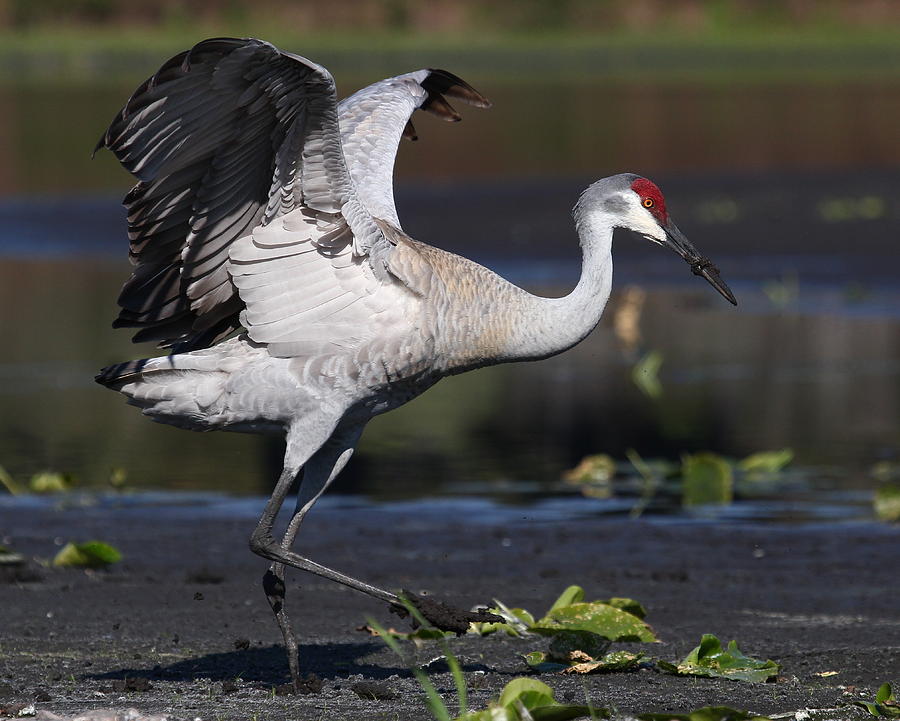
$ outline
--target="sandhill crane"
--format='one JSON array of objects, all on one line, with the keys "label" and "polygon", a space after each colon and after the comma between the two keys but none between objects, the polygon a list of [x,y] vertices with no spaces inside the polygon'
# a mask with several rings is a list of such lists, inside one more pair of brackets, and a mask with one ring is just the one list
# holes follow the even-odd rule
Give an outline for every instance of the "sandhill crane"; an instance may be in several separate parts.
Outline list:
[{"label": "sandhill crane", "polygon": [[[133,274],[118,297],[122,310],[114,325],[140,328],[133,340],[156,340],[172,354],[110,366],[96,380],[124,394],[151,419],[189,429],[284,433],[286,442],[283,470],[249,543],[252,551],[271,561],[263,586],[284,637],[293,684],[299,681],[297,643],[284,607],[284,567],[301,568],[399,606],[399,596],[318,564],[291,549],[306,514],[345,465],[369,419],[404,404],[446,376],[493,364],[546,358],[576,345],[597,325],[611,289],[611,244],[614,228],[626,228],[679,254],[730,302],[736,301],[713,265],[692,246],[669,218],[663,195],[652,181],[630,173],[598,180],[582,193],[573,212],[584,261],[576,289],[561,299],[536,297],[474,262],[410,238],[402,231],[393,200],[392,167],[401,136],[415,136],[410,117],[418,107],[452,120],[460,119],[444,95],[481,108],[491,104],[467,83],[445,71],[424,69],[378,82],[337,103],[334,80],[325,68],[257,39],[208,39],[168,61],[136,90],[100,140],[139,181],[126,197]],[[464,631],[468,621],[486,617],[417,601],[426,617],[441,627]],[[301,477],[295,512],[280,543],[271,535],[275,518],[297,478]]]}]

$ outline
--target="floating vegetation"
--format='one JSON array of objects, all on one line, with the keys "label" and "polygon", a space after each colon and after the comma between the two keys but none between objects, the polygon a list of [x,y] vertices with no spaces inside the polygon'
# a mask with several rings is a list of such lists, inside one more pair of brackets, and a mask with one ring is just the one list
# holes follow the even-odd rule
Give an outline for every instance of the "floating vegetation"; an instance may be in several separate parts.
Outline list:
[{"label": "floating vegetation", "polygon": [[862,220],[866,221],[879,219],[884,217],[887,209],[885,198],[879,196],[868,195],[862,196],[828,197],[821,200],[817,206],[819,217],[826,222],[832,223]]},{"label": "floating vegetation", "polygon": [[866,709],[873,716],[887,718],[900,718],[900,705],[895,697],[890,683],[884,683],[877,691],[874,702],[854,701],[854,704]]},{"label": "floating vegetation", "polygon": [[734,480],[732,466],[727,460],[716,454],[707,452],[683,456],[681,470],[682,492],[682,505],[691,506],[712,504],[725,505],[732,503]]},{"label": "floating vegetation", "polygon": [[[12,495],[22,495],[28,493],[47,495],[67,493],[76,489],[82,484],[75,475],[54,470],[44,470],[33,474],[26,484],[19,483],[0,465],[0,486],[4,487]],[[121,467],[112,467],[106,480],[109,486],[117,491],[124,491],[128,490],[127,484],[128,476],[127,470]]]},{"label": "floating vegetation", "polygon": [[73,479],[70,475],[54,471],[43,471],[33,475],[29,482],[29,489],[32,493],[43,494],[50,494],[66,492],[73,486]]},{"label": "floating vegetation", "polygon": [[63,546],[52,561],[52,566],[65,567],[102,568],[120,561],[122,557],[121,551],[110,545],[99,541],[89,541],[89,542],[77,544],[70,542]]},{"label": "floating vegetation", "polygon": [[873,500],[874,511],[877,518],[882,521],[893,522],[900,522],[900,484],[891,483],[887,483],[876,489]]},{"label": "floating vegetation", "polygon": [[764,682],[776,679],[780,665],[771,660],[763,661],[744,655],[739,649],[735,640],[730,641],[727,647],[723,648],[719,639],[711,634],[704,634],[699,645],[694,649],[678,664],[673,664],[663,661],[657,661],[662,670],[679,675],[713,677],[719,677],[750,682]]},{"label": "floating vegetation", "polygon": [[578,487],[584,496],[596,498],[614,498],[617,485],[630,490],[637,489],[639,496],[631,511],[633,517],[639,516],[656,498],[674,499],[684,508],[731,504],[736,494],[743,493],[752,495],[769,484],[783,480],[784,471],[795,455],[790,448],[775,450],[758,452],[741,459],[733,459],[710,452],[683,455],[679,463],[661,459],[644,459],[632,448],[626,454],[632,470],[604,454],[587,456],[574,468],[563,474],[563,481]]},{"label": "floating vegetation", "polygon": [[696,214],[699,221],[705,224],[728,224],[736,222],[740,216],[739,207],[737,202],[731,198],[723,198],[710,198],[700,201],[696,208]]},{"label": "floating vegetation", "polygon": [[900,481],[900,462],[894,461],[880,461],[872,466],[869,472],[871,476],[877,480],[884,482]]},{"label": "floating vegetation", "polygon": [[786,274],[779,278],[767,281],[762,284],[762,290],[774,307],[778,309],[784,309],[795,303],[799,296],[799,281],[797,275],[795,274]]},{"label": "floating vegetation", "polygon": [[663,391],[662,384],[659,378],[659,371],[665,358],[661,352],[654,350],[644,355],[632,368],[631,376],[632,380],[639,390],[649,398],[656,399],[660,397]]}]

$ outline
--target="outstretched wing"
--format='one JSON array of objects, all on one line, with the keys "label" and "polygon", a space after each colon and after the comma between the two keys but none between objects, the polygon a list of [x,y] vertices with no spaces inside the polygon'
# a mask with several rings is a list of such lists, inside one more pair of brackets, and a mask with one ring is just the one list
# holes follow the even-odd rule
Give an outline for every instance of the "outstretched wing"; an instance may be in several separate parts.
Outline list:
[{"label": "outstretched wing", "polygon": [[338,113],[345,159],[361,200],[372,215],[390,222],[397,227],[401,227],[394,203],[392,183],[395,156],[401,137],[417,140],[416,133],[410,118],[416,109],[421,109],[452,122],[460,121],[460,115],[449,105],[444,96],[456,98],[467,104],[484,108],[490,107],[490,101],[462,79],[446,71],[438,69],[423,69],[414,72],[382,80],[360,90],[338,104]]},{"label": "outstretched wing", "polygon": [[[387,270],[392,247],[358,193],[342,149],[333,78],[323,67],[258,40],[221,38],[204,41],[169,61],[136,91],[97,145],[108,147],[140,181],[125,199],[129,219],[130,257],[136,267],[118,299],[122,310],[114,325],[141,328],[134,341],[155,340],[184,351],[209,345],[244,324],[255,340],[283,335],[289,318],[295,330],[325,296],[340,288],[372,296],[376,287],[360,287],[361,280],[382,285],[396,281]],[[390,200],[390,173],[399,138],[414,108],[428,102],[430,92],[442,108],[440,94],[416,84],[425,97],[397,101],[402,92],[388,93],[385,107],[369,103],[377,125],[367,128],[359,101],[346,105],[353,113],[343,132],[351,144],[366,144],[351,163],[359,175],[378,173],[374,187],[363,181],[364,195],[381,204],[385,176]],[[239,293],[232,272],[241,277],[259,276],[263,270],[290,282]],[[302,249],[305,265],[298,263],[298,246],[284,242],[288,231],[282,223],[269,227],[276,219],[289,217],[304,237]],[[254,236],[266,239],[263,256],[254,257]],[[239,238],[246,240],[230,263],[229,256]],[[335,264],[355,270],[342,276]],[[379,156],[389,164],[378,168]],[[281,345],[285,352],[299,345]],[[335,301],[323,306],[334,311]]]},{"label": "outstretched wing", "polygon": [[343,165],[336,129],[334,81],[326,70],[303,58],[283,53],[262,40],[210,39],[171,59],[137,89],[97,145],[110,148],[123,165],[141,180],[124,199],[128,214],[131,259],[136,268],[118,298],[122,310],[114,326],[142,327],[133,340],[158,340],[169,346],[202,347],[234,329],[241,305],[226,269],[228,247],[236,238],[303,203],[338,213],[352,186]]}]

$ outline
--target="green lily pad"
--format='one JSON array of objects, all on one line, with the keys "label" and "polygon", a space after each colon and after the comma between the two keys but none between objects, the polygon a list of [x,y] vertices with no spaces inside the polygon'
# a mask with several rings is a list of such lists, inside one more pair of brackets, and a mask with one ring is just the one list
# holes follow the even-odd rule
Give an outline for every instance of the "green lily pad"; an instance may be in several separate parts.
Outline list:
[{"label": "green lily pad", "polygon": [[884,683],[878,690],[875,698],[875,702],[854,701],[854,704],[866,709],[870,714],[877,717],[892,718],[900,718],[900,706],[894,696],[894,694],[890,683]]},{"label": "green lily pad", "polygon": [[564,631],[587,631],[614,641],[628,641],[653,642],[657,640],[651,628],[637,616],[602,602],[576,603],[552,610],[529,629],[543,635],[551,635]]},{"label": "green lily pad", "polygon": [[724,707],[705,707],[688,713],[644,713],[637,716],[640,721],[772,721],[767,717],[763,717],[747,712]]},{"label": "green lily pad", "polygon": [[757,452],[748,456],[737,463],[738,469],[748,474],[767,474],[778,473],[793,460],[794,454],[793,450],[788,448],[778,450]]},{"label": "green lily pad", "polygon": [[594,486],[605,490],[607,494],[611,494],[611,482],[617,471],[616,461],[610,456],[606,454],[597,454],[584,457],[577,466],[565,472],[562,477],[564,481],[577,485]]},{"label": "green lily pad", "polygon": [[878,488],[875,492],[873,503],[874,511],[877,518],[882,521],[893,522],[900,521],[900,485],[892,483],[886,483]]},{"label": "green lily pad", "polygon": [[69,475],[53,471],[45,471],[34,474],[31,478],[29,484],[30,490],[34,493],[44,494],[61,493],[69,490],[72,484],[72,479]]},{"label": "green lily pad", "polygon": [[712,453],[699,453],[684,456],[682,462],[682,503],[686,506],[692,506],[710,504],[726,505],[731,503],[733,496],[733,475],[731,466],[724,458]]},{"label": "green lily pad", "polygon": [[121,561],[122,555],[117,549],[110,545],[99,541],[92,541],[80,544],[68,543],[56,554],[51,565],[63,567],[74,567],[99,568]]},{"label": "green lily pad", "polygon": [[698,647],[694,649],[677,665],[662,661],[657,662],[662,670],[681,675],[720,677],[751,682],[765,682],[775,678],[781,667],[772,660],[763,661],[746,656],[739,650],[735,640],[729,642],[727,649],[723,649],[721,643],[717,637],[711,634],[704,634]]}]

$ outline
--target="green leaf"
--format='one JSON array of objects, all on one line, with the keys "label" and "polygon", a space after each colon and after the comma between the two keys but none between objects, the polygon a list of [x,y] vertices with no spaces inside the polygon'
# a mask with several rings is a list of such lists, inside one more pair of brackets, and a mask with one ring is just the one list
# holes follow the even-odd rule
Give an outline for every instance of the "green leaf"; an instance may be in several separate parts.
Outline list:
[{"label": "green leaf", "polygon": [[[420,667],[414,665],[410,668],[426,696],[426,702],[432,714],[437,721],[450,721],[450,713],[434,686]],[[405,659],[396,639],[385,629],[373,619],[368,619],[368,624],[385,642],[398,657]],[[407,599],[401,597],[401,601],[406,608],[411,614],[415,608]]]},{"label": "green leaf", "polygon": [[751,682],[763,682],[776,678],[781,666],[771,660],[763,661],[746,656],[738,648],[734,639],[729,643],[727,649],[723,649],[721,643],[717,637],[711,634],[704,634],[698,647],[692,650],[677,666],[664,662],[658,663],[661,669],[681,675],[720,677]]},{"label": "green leaf", "polygon": [[561,671],[569,667],[569,663],[562,663],[549,660],[549,653],[535,651],[523,656],[523,660],[535,671],[539,673],[551,673]]},{"label": "green leaf", "polygon": [[606,654],[612,642],[603,636],[592,632],[564,630],[554,634],[549,646],[549,660],[567,663],[599,658]]},{"label": "green leaf", "polygon": [[607,604],[642,619],[646,617],[646,609],[638,602],[630,598],[614,597],[606,601]]},{"label": "green leaf", "polygon": [[542,706],[550,705],[556,703],[551,688],[538,680],[525,677],[512,679],[504,688],[499,699],[499,706],[510,707],[517,699],[529,710]]},{"label": "green leaf", "polygon": [[[569,585],[556,600],[548,611],[548,613],[552,612],[557,609],[565,607],[573,604],[582,602],[584,598],[584,591],[582,587],[575,585]],[[529,626],[534,624],[533,618]]]},{"label": "green leaf", "polygon": [[731,466],[724,458],[712,453],[699,453],[691,455],[685,455],[682,460],[682,504],[688,506],[711,504],[727,505],[731,503],[733,495],[733,475]]},{"label": "green leaf", "polygon": [[601,485],[609,490],[609,484],[616,474],[617,465],[614,459],[606,454],[597,454],[584,457],[575,468],[566,471],[563,475],[563,480],[569,483],[578,484],[594,484]]},{"label": "green leaf", "polygon": [[873,716],[885,718],[900,718],[900,706],[898,706],[890,683],[884,683],[878,690],[875,697],[875,702],[857,701],[852,702],[856,705],[866,709]]},{"label": "green leaf", "polygon": [[80,544],[68,543],[56,554],[51,565],[62,567],[76,567],[99,568],[121,561],[122,555],[117,549],[110,545],[99,541],[92,541]]},{"label": "green leaf", "polygon": [[644,713],[637,716],[638,721],[771,721],[770,719],[747,712],[724,707],[706,707],[687,713]]},{"label": "green leaf", "polygon": [[127,470],[121,467],[113,467],[110,471],[108,482],[114,488],[118,490],[123,490],[126,486],[128,475]]},{"label": "green leaf", "polygon": [[504,618],[506,622],[474,622],[470,623],[468,631],[484,636],[502,630],[511,636],[520,636],[526,633],[531,625],[535,622],[531,613],[524,609],[508,607],[498,600],[494,599],[497,606],[488,610]]},{"label": "green leaf", "polygon": [[893,522],[900,521],[900,485],[891,483],[886,483],[878,488],[875,492],[873,503],[874,511],[877,518],[882,521]]},{"label": "green leaf", "polygon": [[663,354],[655,350],[648,353],[644,356],[634,365],[631,375],[632,380],[641,392],[651,399],[655,399],[661,396],[662,392],[662,385],[658,376],[659,371],[664,359]]},{"label": "green leaf", "polygon": [[750,455],[738,462],[737,466],[739,470],[751,474],[765,474],[778,473],[793,460],[794,454],[793,450],[789,448],[785,448],[778,450],[758,452]]},{"label": "green leaf", "polygon": [[44,494],[61,493],[67,491],[72,484],[72,480],[69,475],[53,471],[44,471],[35,474],[31,477],[29,485],[31,491],[35,493]]},{"label": "green leaf", "polygon": [[602,602],[577,603],[552,610],[533,626],[529,629],[543,635],[552,635],[561,631],[587,631],[604,637],[612,641],[630,641],[653,642],[656,638],[649,626],[636,616]]}]

